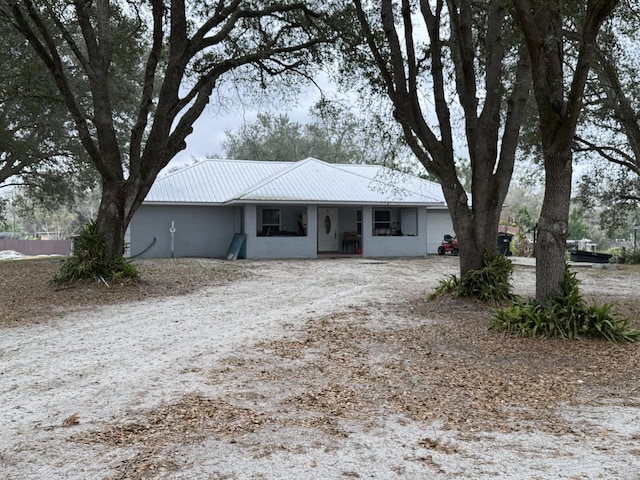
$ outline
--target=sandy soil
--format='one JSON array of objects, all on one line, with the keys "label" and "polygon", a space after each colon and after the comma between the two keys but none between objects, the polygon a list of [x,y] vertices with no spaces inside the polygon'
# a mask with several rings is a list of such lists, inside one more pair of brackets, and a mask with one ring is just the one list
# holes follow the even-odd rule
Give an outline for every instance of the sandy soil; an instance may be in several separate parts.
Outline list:
[{"label": "sandy soil", "polygon": [[[613,345],[602,342],[516,339],[486,331],[492,310],[472,302],[442,299],[427,303],[424,297],[444,275],[457,272],[456,258],[431,257],[424,259],[380,260],[349,258],[302,261],[251,261],[185,260],[140,262],[145,282],[109,287],[90,283],[59,291],[46,285],[46,275],[56,267],[54,262],[0,262],[0,318],[0,478],[13,479],[301,479],[395,478],[552,479],[640,478],[640,346]],[[639,269],[601,270],[580,268],[584,294],[619,303],[619,310],[640,322],[637,298]],[[517,294],[533,294],[534,272],[531,267],[515,267],[514,284]]]}]

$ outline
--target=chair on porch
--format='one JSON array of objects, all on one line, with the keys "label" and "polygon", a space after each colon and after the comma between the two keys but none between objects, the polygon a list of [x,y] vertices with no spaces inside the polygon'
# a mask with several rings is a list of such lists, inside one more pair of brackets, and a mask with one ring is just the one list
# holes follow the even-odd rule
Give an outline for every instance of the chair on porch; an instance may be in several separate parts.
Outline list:
[{"label": "chair on porch", "polygon": [[356,254],[360,247],[360,238],[357,232],[344,232],[343,235],[341,252],[347,254],[351,253]]}]

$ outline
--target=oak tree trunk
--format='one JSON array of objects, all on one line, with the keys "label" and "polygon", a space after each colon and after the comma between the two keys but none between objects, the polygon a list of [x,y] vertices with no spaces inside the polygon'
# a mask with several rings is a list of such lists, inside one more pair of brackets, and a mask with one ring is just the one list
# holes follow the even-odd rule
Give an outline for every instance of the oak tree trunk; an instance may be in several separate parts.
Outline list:
[{"label": "oak tree trunk", "polygon": [[[460,277],[464,278],[470,271],[482,269],[484,253],[495,252],[497,245],[497,234],[501,209],[499,205],[494,205],[490,195],[484,195],[480,192],[471,207],[456,195],[457,191],[453,188],[448,188],[443,184],[443,192],[447,201],[455,232],[458,240],[460,257]],[[494,193],[501,188],[496,184],[489,193]],[[495,194],[499,198],[505,198],[501,194]]]},{"label": "oak tree trunk", "polygon": [[[570,206],[572,163],[572,145],[582,105],[582,98],[592,59],[597,36],[601,25],[617,4],[619,0],[590,0],[583,3],[584,15],[576,44],[572,48],[579,53],[575,64],[568,68],[564,56],[567,49],[565,45],[564,11],[560,1],[530,0],[511,0],[517,18],[525,37],[530,55],[534,79],[533,85],[538,109],[545,170],[545,193],[539,223],[536,251],[536,300],[544,304],[559,292],[565,269],[565,245],[568,232],[568,221]],[[569,90],[564,75],[570,70],[574,71]]]},{"label": "oak tree trunk", "polygon": [[97,217],[96,222],[97,233],[105,240],[105,253],[109,259],[124,255],[124,242],[126,226],[125,219],[125,196],[119,182],[103,182],[102,195]]},{"label": "oak tree trunk", "polygon": [[543,304],[559,292],[561,283],[564,277],[566,242],[568,231],[568,221],[570,206],[572,167],[572,156],[571,151],[567,150],[559,154],[545,154],[545,193],[539,221],[536,249],[536,300]]}]

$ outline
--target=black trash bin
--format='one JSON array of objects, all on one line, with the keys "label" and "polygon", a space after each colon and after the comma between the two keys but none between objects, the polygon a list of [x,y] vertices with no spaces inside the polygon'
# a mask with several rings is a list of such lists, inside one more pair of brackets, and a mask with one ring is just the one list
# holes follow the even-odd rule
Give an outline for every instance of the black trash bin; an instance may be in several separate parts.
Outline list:
[{"label": "black trash bin", "polygon": [[511,255],[510,245],[513,235],[505,232],[499,232],[497,238],[497,252],[502,255],[509,256]]}]

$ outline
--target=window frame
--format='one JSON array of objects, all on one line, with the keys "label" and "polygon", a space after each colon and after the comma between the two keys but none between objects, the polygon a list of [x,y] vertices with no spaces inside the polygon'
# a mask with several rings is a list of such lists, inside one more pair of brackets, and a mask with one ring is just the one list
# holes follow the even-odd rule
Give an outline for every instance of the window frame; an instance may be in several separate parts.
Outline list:
[{"label": "window frame", "polygon": [[[391,235],[392,217],[391,213],[391,209],[373,209],[372,214],[373,218],[372,227],[375,236],[380,236],[380,231],[386,231],[381,235],[384,236]],[[377,214],[385,214],[386,219],[379,219]]]},{"label": "window frame", "polygon": [[[267,229],[270,231],[279,232],[281,227],[281,213],[280,208],[275,208],[270,207],[266,208],[261,208],[261,224],[263,233]],[[267,220],[272,220],[265,222],[265,218],[266,214],[271,214],[275,212],[277,219],[277,223],[273,223],[272,219],[267,218]]]},{"label": "window frame", "polygon": [[[390,228],[391,224],[391,209],[373,209],[373,222],[374,228]],[[385,214],[389,219],[378,219],[376,214]]]}]

